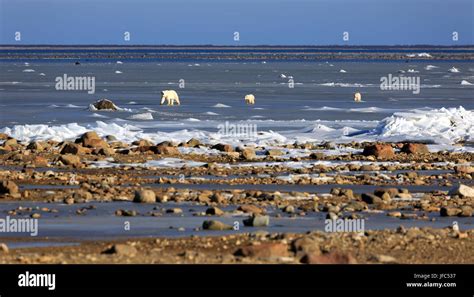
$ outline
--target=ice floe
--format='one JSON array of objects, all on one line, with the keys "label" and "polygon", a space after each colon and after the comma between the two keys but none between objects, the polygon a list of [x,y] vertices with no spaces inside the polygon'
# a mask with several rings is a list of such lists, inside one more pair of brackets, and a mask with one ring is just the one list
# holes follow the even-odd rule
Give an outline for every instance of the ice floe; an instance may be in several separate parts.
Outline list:
[{"label": "ice floe", "polygon": [[[336,143],[345,143],[353,141],[419,141],[438,145],[444,149],[452,148],[454,143],[463,142],[473,143],[474,139],[474,112],[458,106],[458,108],[424,109],[407,110],[402,112],[396,112],[380,121],[300,121],[297,125],[308,124],[305,128],[275,131],[282,123],[281,121],[261,120],[253,120],[237,122],[243,124],[254,123],[258,125],[257,133],[250,138],[245,136],[227,135],[205,127],[214,127],[216,121],[196,121],[191,118],[184,122],[189,122],[180,130],[174,130],[170,132],[167,128],[176,127],[167,122],[153,121],[144,121],[134,122],[116,119],[80,125],[76,123],[60,125],[17,125],[0,129],[0,131],[22,141],[53,139],[57,141],[72,140],[76,138],[87,131],[94,130],[101,136],[114,135],[120,140],[130,142],[141,138],[149,139],[156,143],[167,140],[179,143],[194,138],[208,144],[227,143],[239,146],[244,144],[257,145],[280,145],[292,143],[317,142],[332,141]],[[152,113],[139,113],[132,116],[132,120],[152,120]],[[165,128],[168,132],[160,131]],[[285,122],[287,126],[292,122]],[[364,112],[371,112],[370,109]]]},{"label": "ice floe", "polygon": [[460,71],[458,68],[454,67],[453,67],[448,70],[448,71],[452,73],[459,73]]},{"label": "ice floe", "polygon": [[376,138],[387,140],[408,140],[425,141],[435,143],[455,143],[461,141],[472,141],[474,138],[474,112],[466,110],[462,107],[445,109],[447,108],[436,109],[428,111],[424,110],[416,110],[409,112],[398,112],[391,116],[384,119],[371,133],[378,136]]},{"label": "ice floe", "polygon": [[152,113],[148,112],[144,113],[141,113],[132,115],[127,119],[136,120],[152,120],[154,119]]},{"label": "ice floe", "polygon": [[220,103],[216,104],[213,106],[211,107],[216,108],[229,108],[230,106],[223,104]]},{"label": "ice floe", "polygon": [[412,58],[416,57],[431,58],[432,56],[431,54],[424,52],[420,53],[412,54],[408,54],[405,56]]}]

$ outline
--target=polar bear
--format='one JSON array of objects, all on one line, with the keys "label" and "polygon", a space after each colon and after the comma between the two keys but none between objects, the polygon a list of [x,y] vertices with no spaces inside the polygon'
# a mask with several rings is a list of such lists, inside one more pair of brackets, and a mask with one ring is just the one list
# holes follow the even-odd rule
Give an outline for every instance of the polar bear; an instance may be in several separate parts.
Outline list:
[{"label": "polar bear", "polygon": [[180,103],[179,97],[176,91],[172,90],[165,90],[161,92],[161,94],[162,96],[160,105],[162,105],[165,103],[165,99],[167,101],[167,105],[174,105],[174,102],[176,102],[178,106]]},{"label": "polar bear", "polygon": [[357,102],[361,102],[361,96],[360,92],[356,92],[354,95],[354,101]]},{"label": "polar bear", "polygon": [[248,94],[245,96],[245,100],[246,104],[251,104],[251,105],[255,104],[255,96],[252,94]]}]

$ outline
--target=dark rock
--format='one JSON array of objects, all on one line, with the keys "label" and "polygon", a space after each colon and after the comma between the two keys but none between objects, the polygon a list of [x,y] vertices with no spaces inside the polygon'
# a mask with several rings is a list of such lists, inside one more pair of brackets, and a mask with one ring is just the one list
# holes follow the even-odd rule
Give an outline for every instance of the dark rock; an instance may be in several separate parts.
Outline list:
[{"label": "dark rock", "polygon": [[320,152],[314,152],[309,155],[310,159],[319,160],[325,159],[323,158],[325,157],[324,153]]},{"label": "dark rock", "polygon": [[308,236],[304,236],[293,240],[291,245],[292,249],[295,253],[310,253],[315,255],[317,254],[321,254],[319,242],[313,238],[312,238]]},{"label": "dark rock", "polygon": [[232,146],[227,144],[219,144],[221,143],[217,144],[211,147],[213,149],[214,149],[224,152],[233,152],[234,150]]},{"label": "dark rock", "polygon": [[156,201],[156,196],[154,191],[150,190],[139,190],[141,191],[136,191],[135,194],[133,202],[142,203],[155,203]]},{"label": "dark rock", "polygon": [[224,203],[226,200],[226,198],[220,193],[215,193],[210,197],[210,201],[213,202],[220,204]]},{"label": "dark rock", "polygon": [[374,195],[379,196],[377,197],[383,198],[384,195],[388,195],[390,199],[391,198],[394,198],[398,193],[399,195],[399,190],[396,188],[380,188],[374,190]]},{"label": "dark rock", "polygon": [[220,216],[224,214],[224,213],[225,212],[220,209],[216,207],[211,207],[206,210],[206,214],[209,215],[211,215]]},{"label": "dark rock", "polygon": [[45,147],[41,142],[35,141],[33,142],[31,142],[27,147],[27,149],[35,151],[42,151],[46,148]]},{"label": "dark rock", "polygon": [[383,200],[379,197],[375,195],[366,193],[363,193],[361,196],[362,201],[366,202],[368,204],[378,204],[383,202]]},{"label": "dark rock", "polygon": [[168,146],[160,144],[156,146],[151,146],[150,149],[152,151],[156,154],[169,155],[179,155],[180,153],[178,149],[178,148],[172,146]]},{"label": "dark rock", "polygon": [[99,137],[97,133],[93,131],[89,131],[89,132],[84,133],[81,137],[76,140],[76,143],[81,143],[84,147],[97,148],[108,148],[109,146],[107,142]]},{"label": "dark rock", "polygon": [[458,214],[458,216],[463,217],[472,217],[473,213],[473,210],[471,206],[466,205],[461,207],[461,213]]},{"label": "dark rock", "polygon": [[460,165],[455,167],[455,172],[458,174],[469,174],[474,173],[474,166]]},{"label": "dark rock", "polygon": [[301,258],[301,263],[310,264],[356,264],[357,262],[355,258],[351,254],[347,253],[335,252],[326,253],[321,255],[321,254],[317,252],[315,253],[308,253]]},{"label": "dark rock", "polygon": [[270,223],[270,217],[268,216],[256,215],[258,216],[252,216],[244,220],[243,219],[244,226],[253,227],[265,227],[269,225]]},{"label": "dark rock", "polygon": [[267,156],[279,156],[283,155],[283,152],[281,150],[271,149],[269,150],[267,150],[266,153]]},{"label": "dark rock", "polygon": [[254,205],[242,205],[238,207],[237,210],[244,211],[242,212],[249,213],[256,214],[256,215],[264,213],[264,210]]},{"label": "dark rock", "polygon": [[254,150],[249,148],[246,148],[242,150],[241,154],[243,159],[248,160],[252,160],[256,158],[256,154]]},{"label": "dark rock", "polygon": [[78,156],[70,154],[67,154],[60,156],[59,161],[61,161],[63,164],[75,167],[79,167],[77,166],[81,165],[81,158]]},{"label": "dark rock", "polygon": [[48,160],[45,158],[40,156],[36,156],[33,160],[32,162],[35,166],[40,167],[44,167],[48,166]]},{"label": "dark rock", "polygon": [[374,145],[370,145],[365,147],[362,154],[365,156],[370,156],[372,155],[378,158],[386,159],[395,157],[395,154],[391,145],[389,144],[376,144]]},{"label": "dark rock", "polygon": [[85,148],[78,144],[74,143],[65,143],[63,147],[60,152],[60,154],[71,154],[76,155],[81,154],[85,154],[89,152],[89,150]]},{"label": "dark rock", "polygon": [[105,99],[101,99],[94,103],[93,106],[98,110],[103,110],[114,111],[118,110],[118,108],[111,100]]},{"label": "dark rock", "polygon": [[189,147],[199,147],[201,144],[202,143],[198,140],[194,138],[190,139],[189,141],[187,141],[186,145]]},{"label": "dark rock", "polygon": [[428,148],[425,144],[417,143],[405,143],[401,149],[401,153],[402,152],[409,154],[428,154],[430,153]]},{"label": "dark rock", "polygon": [[7,194],[12,195],[17,194],[19,193],[19,189],[17,185],[12,181],[5,180],[0,183],[0,194]]},{"label": "dark rock", "polygon": [[202,226],[204,230],[212,230],[217,231],[228,230],[232,230],[233,228],[232,226],[225,224],[219,221],[213,220],[207,220],[209,221],[204,221]]},{"label": "dark rock", "polygon": [[473,197],[474,199],[474,188],[472,188],[463,184],[460,184],[456,186],[449,191],[448,195],[452,196],[457,195],[461,197]]},{"label": "dark rock", "polygon": [[127,256],[131,256],[137,253],[137,249],[134,247],[130,245],[126,244],[116,244],[102,252],[105,254],[115,254]]},{"label": "dark rock", "polygon": [[444,217],[445,216],[456,216],[462,213],[462,210],[458,208],[450,207],[442,207],[440,210],[440,215]]},{"label": "dark rock", "polygon": [[166,212],[166,213],[177,214],[182,214],[183,212],[181,208],[169,208],[171,209],[167,209]]},{"label": "dark rock", "polygon": [[264,243],[257,245],[249,245],[238,249],[234,254],[236,256],[250,257],[261,258],[288,257],[289,255],[288,248],[286,244],[280,243]]}]

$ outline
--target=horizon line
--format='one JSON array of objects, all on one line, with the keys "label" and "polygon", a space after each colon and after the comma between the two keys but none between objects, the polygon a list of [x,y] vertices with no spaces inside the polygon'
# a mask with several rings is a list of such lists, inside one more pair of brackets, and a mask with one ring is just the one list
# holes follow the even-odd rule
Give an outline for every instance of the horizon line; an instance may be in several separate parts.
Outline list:
[{"label": "horizon line", "polygon": [[338,44],[328,45],[307,45],[303,44],[299,45],[290,45],[280,44],[276,45],[264,44],[232,45],[226,44],[181,44],[183,45],[175,44],[0,44],[0,47],[71,47],[86,47],[84,46],[92,47],[96,46],[97,47],[236,47],[234,48],[243,47],[474,47],[474,44],[461,44],[457,45],[435,44],[394,44],[390,45],[362,44],[358,45],[354,44],[348,45],[350,44],[342,45]]}]

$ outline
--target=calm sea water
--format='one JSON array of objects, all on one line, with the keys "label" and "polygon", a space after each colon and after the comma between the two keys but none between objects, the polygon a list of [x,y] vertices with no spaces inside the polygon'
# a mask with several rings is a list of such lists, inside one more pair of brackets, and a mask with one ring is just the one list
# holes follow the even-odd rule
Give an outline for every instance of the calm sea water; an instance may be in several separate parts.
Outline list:
[{"label": "calm sea water", "polygon": [[[397,111],[423,108],[462,107],[470,110],[474,109],[474,87],[461,85],[462,79],[474,83],[474,62],[436,62],[432,61],[407,63],[403,62],[240,62],[130,62],[125,60],[122,65],[112,62],[87,62],[76,65],[72,62],[29,62],[29,66],[22,62],[0,62],[0,127],[10,127],[17,124],[41,124],[58,125],[75,122],[81,124],[92,123],[96,121],[134,123],[148,127],[160,127],[164,130],[176,130],[185,127],[211,129],[219,122],[247,120],[260,121],[264,127],[267,123],[274,130],[303,125],[305,121],[330,121],[337,125],[337,121],[378,121]],[[388,75],[399,76],[399,70],[406,71],[405,76],[419,76],[421,81],[421,93],[415,94],[411,91],[381,91],[380,78]],[[95,76],[96,88],[94,95],[84,91],[59,91],[55,89],[55,78],[65,74],[72,76]],[[128,111],[114,112],[92,112],[88,110],[88,105],[101,98],[107,98]],[[165,89],[174,89],[179,92],[182,106],[160,106],[160,92]],[[128,119],[133,115],[151,111],[154,120],[148,121]],[[250,107],[244,103],[244,95],[250,93],[256,95],[256,104]],[[361,91],[364,102],[357,103],[352,100],[355,91]],[[447,70],[453,67],[459,68],[460,73],[452,73]],[[289,75],[294,78],[294,88],[289,83]],[[430,70],[425,69],[429,64],[438,67]],[[178,85],[181,79],[184,83],[184,89]]]}]

